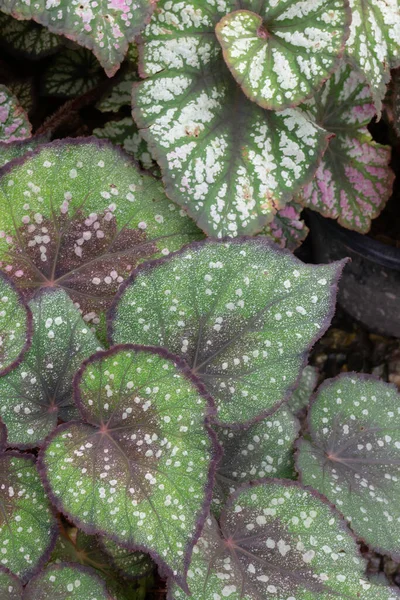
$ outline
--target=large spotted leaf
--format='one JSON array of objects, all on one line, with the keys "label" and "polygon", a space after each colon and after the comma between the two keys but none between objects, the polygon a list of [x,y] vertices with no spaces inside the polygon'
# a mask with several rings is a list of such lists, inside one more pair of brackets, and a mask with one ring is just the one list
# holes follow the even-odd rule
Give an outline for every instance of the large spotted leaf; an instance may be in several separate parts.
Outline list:
[{"label": "large spotted leaf", "polygon": [[213,413],[210,399],[184,362],[162,350],[132,346],[120,346],[105,352],[100,352],[84,364],[76,379],[76,400],[85,421],[62,425],[49,437],[41,455],[41,464],[48,490],[56,506],[87,533],[101,532],[130,549],[147,549],[164,570],[173,575],[184,586],[187,563],[210,502],[211,489],[218,449],[215,439],[205,422]]},{"label": "large spotted leaf", "polygon": [[300,202],[327,217],[337,219],[342,226],[365,233],[370,229],[371,222],[382,210],[391,194],[394,175],[389,166],[391,154],[389,147],[374,142],[366,126],[375,114],[375,110],[369,88],[360,74],[355,71],[348,65],[344,64],[329,80],[320,92],[302,106],[311,113],[318,123],[334,135],[312,181],[307,185],[298,198]]},{"label": "large spotted leaf", "polygon": [[31,580],[24,591],[23,600],[113,600],[108,592],[104,581],[97,575],[95,571],[75,564],[64,563],[59,565],[51,565]]},{"label": "large spotted leaf", "polygon": [[84,360],[99,349],[99,343],[94,334],[83,320],[81,315],[65,291],[52,288],[44,291],[29,303],[33,316],[33,330],[32,345],[19,366],[5,377],[0,378],[0,416],[7,425],[9,446],[23,448],[32,448],[40,446],[45,437],[56,427],[59,421],[67,421],[77,414],[73,399],[72,384],[73,376]]},{"label": "large spotted leaf", "polygon": [[153,178],[140,172],[127,156],[109,143],[91,138],[64,141],[41,146],[24,160],[10,164],[3,169],[0,181],[0,265],[10,276],[28,298],[41,286],[64,288],[83,313],[85,320],[98,323],[103,309],[109,306],[120,284],[136,265],[144,260],[164,255],[201,235],[191,220],[167,200],[160,183]]},{"label": "large spotted leaf", "polygon": [[349,34],[350,12],[348,4],[343,0],[317,0],[313,2],[305,2],[301,0],[286,0],[278,2],[249,0],[237,3],[245,6],[250,10],[238,10],[224,16],[216,27],[216,34],[222,48],[225,61],[235,79],[247,96],[262,107],[272,110],[278,110],[298,104],[315,92],[329,76],[336,66],[343,52],[345,42]]},{"label": "large spotted leaf", "polygon": [[129,44],[143,28],[153,12],[155,0],[99,0],[95,2],[88,0],[37,0],[33,2],[27,2],[23,0],[0,0],[0,10],[20,20],[32,19],[38,23],[45,26],[53,33],[60,34],[93,51],[106,72],[110,77],[117,71],[125,56]]},{"label": "large spotted leaf", "polygon": [[361,71],[371,88],[372,95],[378,112],[381,108],[382,100],[386,92],[386,85],[390,79],[390,69],[399,66],[400,62],[400,8],[398,0],[349,0],[352,13],[352,21],[346,51],[353,64]]},{"label": "large spotted leaf", "polygon": [[133,84],[133,115],[163,173],[165,188],[170,198],[187,210],[201,228],[210,236],[219,237],[260,231],[286,203],[299,188],[311,179],[327,143],[327,134],[298,110],[288,109],[279,113],[264,110],[248,99],[234,81],[224,62],[221,49],[214,32],[215,25],[226,13],[235,8],[236,2],[206,2],[202,0],[175,2],[160,0],[152,20],[144,32],[141,53],[141,73],[147,80]]},{"label": "large spotted leaf", "polygon": [[56,523],[32,457],[28,455],[7,452],[0,454],[0,563],[16,575],[24,582],[46,561],[55,539],[56,533]]},{"label": "large spotted leaf", "polygon": [[398,499],[400,491],[400,396],[394,387],[370,377],[347,374],[327,382],[321,387],[309,413],[309,426],[312,440],[300,442],[296,463],[304,483],[317,489],[333,502],[348,520],[354,532],[372,546],[396,557],[400,556],[400,512]]},{"label": "large spotted leaf", "polygon": [[216,400],[219,424],[244,424],[273,412],[295,386],[302,370],[310,347],[328,326],[333,312],[337,280],[341,272],[342,262],[326,266],[305,265],[288,252],[283,251],[260,236],[256,238],[238,238],[229,242],[207,241],[194,244],[165,260],[145,265],[134,273],[117,298],[111,311],[109,332],[114,343],[133,342],[165,347],[184,358]]},{"label": "large spotted leaf", "polygon": [[293,252],[302,243],[307,236],[309,231],[301,217],[302,207],[295,202],[290,202],[282,209],[278,211],[271,222],[263,229],[261,233],[269,237],[282,248],[287,248]]},{"label": "large spotted leaf", "polygon": [[[323,498],[293,482],[274,480],[259,482],[252,486],[243,486],[230,499],[222,514],[219,528],[213,518],[207,521],[201,537],[193,553],[193,557],[188,573],[188,582],[192,597],[198,600],[212,600],[228,597],[232,600],[323,600],[395,600],[400,597],[400,593],[387,587],[374,586],[365,579],[366,564],[362,559],[350,530],[344,526],[341,518]],[[181,600],[188,597],[173,583],[169,590],[169,600]]]},{"label": "large spotted leaf", "polygon": [[31,136],[31,125],[24,110],[20,105],[17,98],[14,96],[6,86],[0,84],[0,142],[10,143],[19,140],[23,140]]},{"label": "large spotted leaf", "polygon": [[4,273],[0,271],[0,377],[12,371],[21,361],[25,353],[30,347],[32,339],[32,316],[31,312],[25,303],[20,292],[17,291],[11,281]]}]

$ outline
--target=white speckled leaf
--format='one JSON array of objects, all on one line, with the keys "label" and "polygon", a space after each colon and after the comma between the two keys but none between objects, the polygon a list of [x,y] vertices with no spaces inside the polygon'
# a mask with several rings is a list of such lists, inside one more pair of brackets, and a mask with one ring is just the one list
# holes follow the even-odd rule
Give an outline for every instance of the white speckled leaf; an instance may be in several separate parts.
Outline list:
[{"label": "white speckled leaf", "polygon": [[305,182],[311,179],[327,143],[327,134],[299,111],[291,109],[278,113],[264,110],[248,99],[236,84],[226,66],[214,30],[215,25],[230,8],[227,2],[212,3],[196,0],[172,3],[168,0],[160,0],[151,23],[144,32],[140,63],[142,74],[149,78],[133,85],[133,115],[163,173],[165,188],[170,198],[186,209],[196,222],[208,235],[216,237],[258,232]]},{"label": "white speckled leaf", "polygon": [[6,165],[10,161],[21,157],[25,154],[35,149],[41,144],[48,142],[48,137],[44,135],[42,136],[37,136],[24,140],[8,143],[0,142],[0,169]]},{"label": "white speckled leaf", "polygon": [[386,92],[386,85],[390,79],[390,69],[399,66],[400,62],[400,8],[398,0],[349,0],[352,13],[352,21],[350,29],[350,36],[347,43],[346,51],[352,62],[362,73],[371,87],[372,96],[378,112],[381,110],[382,100]]},{"label": "white speckled leaf", "polygon": [[311,113],[319,124],[334,134],[313,179],[298,196],[298,201],[327,217],[336,219],[344,227],[364,233],[369,231],[372,220],[381,212],[392,192],[394,175],[389,166],[391,155],[391,148],[374,142],[366,126],[375,114],[375,110],[370,91],[362,76],[348,65],[344,64],[331,78],[314,98],[303,105],[303,108]]},{"label": "white speckled leaf", "polygon": [[0,566],[0,597],[4,600],[22,600],[23,588],[20,580],[11,573],[5,568]]},{"label": "white speckled leaf", "polygon": [[10,143],[15,141],[27,139],[31,136],[31,125],[25,112],[18,102],[18,100],[5,85],[0,85],[0,142]]},{"label": "white speckled leaf", "polygon": [[292,251],[299,247],[308,235],[309,229],[301,218],[301,214],[303,207],[295,202],[290,202],[282,209],[278,211],[271,222],[260,232],[271,239],[282,248],[287,248]]},{"label": "white speckled leaf", "polygon": [[303,264],[290,253],[281,250],[263,237],[237,239],[230,242],[207,241],[193,244],[165,261],[145,265],[134,273],[116,300],[110,312],[110,334],[114,343],[132,342],[165,347],[185,359],[216,400],[219,424],[244,424],[274,411],[276,407],[295,386],[302,370],[310,347],[323,333],[329,324],[333,311],[337,281],[344,263],[317,266]]},{"label": "white speckled leaf", "polygon": [[0,41],[1,45],[6,47],[9,51],[18,55],[23,55],[32,60],[36,60],[55,52],[63,45],[63,38],[57,35],[52,34],[45,28],[31,21],[20,21],[3,13],[0,13]]},{"label": "white speckled leaf", "polygon": [[320,389],[311,407],[308,419],[312,441],[300,441],[296,463],[304,483],[320,491],[334,504],[348,520],[356,535],[383,553],[400,557],[400,512],[398,499],[400,492],[400,396],[395,387],[371,377],[346,374],[326,382]]},{"label": "white speckled leaf", "polygon": [[94,52],[100,63],[110,77],[117,71],[125,56],[129,44],[144,27],[153,12],[155,4],[155,0],[98,0],[94,2],[90,0],[36,0],[32,2],[27,2],[23,0],[0,0],[0,10],[20,20],[32,19],[38,23],[47,27],[52,33],[61,34]]},{"label": "white speckled leaf", "polygon": [[347,0],[317,0],[305,2],[301,0],[285,0],[276,2],[248,0],[239,4],[250,10],[238,10],[224,16],[216,27],[216,34],[222,48],[225,61],[232,74],[247,96],[262,107],[272,110],[278,110],[299,104],[314,93],[330,75],[337,65],[344,50],[345,42],[349,34],[350,12]]},{"label": "white speckled leaf", "polygon": [[[228,597],[235,600],[398,600],[400,593],[388,587],[374,586],[365,579],[366,563],[360,555],[355,540],[337,512],[314,492],[302,488],[294,482],[274,480],[270,481],[262,480],[254,485],[241,487],[230,499],[221,516],[219,527],[213,519],[208,519],[202,535],[193,552],[193,557],[188,573],[188,583],[194,599],[199,600],[211,600]],[[167,600],[182,600],[189,598],[177,586],[171,583]]]},{"label": "white speckled leaf", "polygon": [[147,550],[165,572],[176,577],[181,585],[185,585],[186,565],[209,506],[216,459],[219,455],[215,437],[206,424],[213,411],[211,400],[183,361],[161,349],[132,346],[118,346],[106,352],[100,352],[84,363],[75,380],[75,399],[84,420],[60,426],[48,439],[40,454],[41,468],[50,496],[57,507],[86,533],[102,533],[131,550]]},{"label": "white speckled leaf", "polygon": [[75,50],[67,49],[56,55],[51,64],[46,70],[42,77],[44,95],[65,97],[69,98],[84,94],[97,86],[101,81],[104,73],[97,59],[90,51],[85,48],[80,48]]},{"label": "white speckled leaf", "polygon": [[59,565],[51,565],[30,581],[24,592],[23,600],[112,600],[106,588],[105,582],[99,577],[93,569],[85,568],[75,564],[64,563]]}]

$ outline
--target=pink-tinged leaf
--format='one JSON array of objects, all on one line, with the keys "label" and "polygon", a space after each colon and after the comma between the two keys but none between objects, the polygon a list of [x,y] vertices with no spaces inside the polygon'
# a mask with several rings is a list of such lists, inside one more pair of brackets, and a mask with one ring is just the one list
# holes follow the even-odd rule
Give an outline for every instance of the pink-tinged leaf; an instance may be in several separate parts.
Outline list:
[{"label": "pink-tinged leaf", "polygon": [[394,176],[389,166],[390,156],[390,148],[374,142],[366,127],[368,123],[375,114],[375,110],[369,90],[362,77],[348,65],[344,64],[327,82],[321,92],[302,106],[306,110],[314,116],[318,123],[334,135],[312,181],[303,190],[297,199],[302,204],[317,211],[326,217],[336,219],[344,227],[364,233],[369,231],[372,219],[379,215],[391,194]]},{"label": "pink-tinged leaf", "polygon": [[4,142],[8,143],[28,139],[31,135],[31,125],[24,110],[20,105],[18,100],[5,85],[0,85],[0,142]]},{"label": "pink-tinged leaf", "polygon": [[53,33],[60,34],[93,51],[106,72],[111,77],[117,71],[125,56],[129,44],[144,27],[150,18],[155,6],[155,0],[37,0],[30,2],[22,0],[0,0],[0,10],[20,20],[32,19],[36,22],[47,27]]},{"label": "pink-tinged leaf", "polygon": [[287,248],[293,252],[307,237],[309,231],[301,217],[302,206],[294,202],[291,202],[282,209],[277,212],[273,220],[260,232],[270,238],[282,248]]}]

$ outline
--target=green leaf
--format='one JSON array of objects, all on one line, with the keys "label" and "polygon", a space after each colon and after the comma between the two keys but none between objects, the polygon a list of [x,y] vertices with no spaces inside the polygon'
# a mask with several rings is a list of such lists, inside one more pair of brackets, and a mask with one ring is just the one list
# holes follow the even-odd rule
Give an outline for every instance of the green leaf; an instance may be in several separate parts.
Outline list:
[{"label": "green leaf", "polygon": [[264,110],[248,100],[236,84],[224,63],[221,49],[214,32],[215,25],[229,10],[233,2],[208,3],[203,0],[186,0],[184,10],[182,3],[160,0],[152,20],[143,34],[141,73],[149,78],[133,85],[133,115],[162,171],[167,194],[175,202],[185,208],[199,226],[210,236],[218,237],[259,232],[298,190],[311,179],[327,144],[326,132],[307,119],[300,111],[289,109],[279,113]]},{"label": "green leaf", "polygon": [[44,291],[33,299],[29,305],[33,315],[33,330],[32,345],[19,366],[5,377],[0,378],[0,415],[8,429],[8,441],[10,446],[22,448],[33,448],[41,445],[46,436],[53,431],[59,421],[67,421],[76,414],[73,398],[72,381],[75,373],[83,361],[99,349],[99,344],[94,334],[83,320],[81,315],[65,291],[52,288]]},{"label": "green leaf", "polygon": [[137,579],[148,576],[153,571],[155,566],[149,555],[141,552],[132,552],[117,544],[113,540],[103,536],[101,539],[102,546],[108,554],[109,559],[112,564],[119,572],[122,576],[128,579]]},{"label": "green leaf", "polygon": [[314,178],[299,195],[298,201],[327,217],[337,219],[342,226],[365,233],[369,231],[372,219],[381,212],[392,192],[394,175],[389,166],[391,155],[391,148],[374,142],[366,126],[375,114],[375,110],[369,88],[362,77],[348,65],[344,64],[328,81],[319,93],[302,107],[310,112],[320,126],[333,133],[335,137],[331,140]]},{"label": "green leaf", "polygon": [[7,50],[18,55],[26,56],[33,61],[55,52],[62,46],[64,40],[60,36],[52,34],[45,28],[31,21],[20,21],[9,16],[0,12],[0,44],[8,49]]},{"label": "green leaf", "polygon": [[266,477],[285,478],[292,479],[294,474],[293,444],[299,433],[300,424],[284,405],[269,417],[251,426],[245,430],[237,430],[229,428],[214,427],[223,450],[223,456],[217,468],[216,479],[213,496],[213,511],[216,517],[224,505],[228,496],[242,484]]},{"label": "green leaf", "polygon": [[109,574],[111,570],[108,557],[101,547],[97,536],[89,535],[75,528],[67,527],[61,521],[60,526],[60,535],[58,536],[56,544],[52,552],[49,562],[59,564],[65,562],[75,563],[93,568],[99,571],[102,575]]},{"label": "green leaf", "polygon": [[6,569],[0,566],[0,595],[3,600],[22,600],[23,588],[21,582],[10,572]]},{"label": "green leaf", "polygon": [[184,362],[162,350],[132,346],[119,346],[106,352],[100,352],[84,363],[75,381],[77,405],[86,421],[61,425],[49,438],[41,453],[41,466],[50,495],[58,508],[87,533],[102,533],[131,550],[147,551],[166,572],[176,577],[180,585],[184,585],[186,566],[209,506],[216,459],[218,452],[215,439],[205,422],[213,413],[211,401]]},{"label": "green leaf", "polygon": [[317,0],[313,2],[305,2],[301,0],[286,0],[274,3],[256,0],[246,0],[235,4],[243,6],[243,10],[237,10],[223,17],[216,27],[216,34],[222,48],[224,59],[233,76],[249,99],[270,110],[279,110],[299,104],[318,90],[336,67],[343,53],[345,42],[348,37],[351,17],[348,3],[342,0]]},{"label": "green leaf", "polygon": [[352,21],[350,29],[350,36],[347,43],[346,51],[354,66],[358,68],[370,86],[375,105],[379,113],[382,105],[382,100],[386,92],[386,85],[390,80],[390,69],[400,65],[400,14],[398,0],[349,0],[352,13]]},{"label": "green leaf", "polygon": [[241,238],[229,242],[207,241],[194,244],[167,259],[140,267],[122,288],[109,314],[109,333],[114,343],[132,342],[165,347],[184,358],[216,400],[219,424],[244,424],[272,413],[295,386],[306,360],[309,349],[327,328],[333,313],[337,281],[344,263],[317,266],[303,264],[290,253],[283,251],[260,236],[256,238]]},{"label": "green leaf", "polygon": [[56,523],[42,485],[33,459],[31,455],[8,452],[0,454],[0,471],[1,475],[0,490],[0,564],[6,567],[25,583],[34,572],[38,570],[46,560],[55,540],[56,530]]},{"label": "green leaf", "polygon": [[296,464],[304,483],[317,489],[333,502],[347,519],[355,533],[379,552],[400,557],[400,512],[399,508],[400,438],[398,434],[400,423],[400,396],[395,387],[365,375],[345,374],[324,383],[313,403],[308,417],[311,441],[302,440],[299,445]]},{"label": "green leaf", "polygon": [[160,183],[153,178],[140,172],[127,156],[109,143],[90,138],[64,140],[41,146],[35,153],[3,169],[0,179],[0,237],[0,262],[20,289],[29,297],[39,288],[51,286],[65,289],[81,310],[86,321],[98,324],[104,309],[110,305],[121,283],[140,262],[165,255],[202,236],[194,224],[167,199]]},{"label": "green leaf", "polygon": [[287,248],[293,252],[304,241],[307,236],[309,231],[301,217],[302,206],[294,202],[290,202],[282,209],[278,211],[271,222],[263,229],[262,234],[270,238],[282,248]]},{"label": "green leaf", "polygon": [[109,77],[115,74],[123,60],[129,44],[142,29],[150,18],[155,4],[154,0],[135,0],[134,5],[132,0],[99,0],[94,3],[75,2],[71,4],[70,0],[38,0],[33,3],[28,3],[23,0],[0,0],[0,10],[20,20],[32,19],[36,22],[47,27],[52,33],[61,34],[94,52]]},{"label": "green leaf", "polygon": [[6,86],[0,84],[0,142],[4,142],[8,143],[29,138],[31,135],[31,125],[25,112],[14,95],[10,91]]},{"label": "green leaf", "polygon": [[319,375],[317,368],[309,365],[303,370],[298,386],[289,399],[287,403],[289,408],[293,414],[297,414],[305,409],[309,404],[313,392],[317,384]]},{"label": "green leaf", "polygon": [[60,565],[51,565],[30,581],[26,588],[23,596],[24,600],[112,600],[109,595],[104,581],[98,577],[95,571],[78,565],[65,563]]},{"label": "green leaf", "polygon": [[112,87],[105,94],[96,105],[96,108],[102,112],[118,112],[122,107],[131,105],[132,87],[133,82],[139,80],[138,69],[138,51],[136,43],[132,43],[129,47],[126,59],[118,75],[114,78]]},{"label": "green leaf", "polygon": [[48,141],[48,138],[45,134],[40,136],[36,136],[25,140],[12,142],[10,143],[0,142],[0,169],[12,160],[21,157],[36,148],[40,145]]},{"label": "green leaf", "polygon": [[57,54],[51,64],[45,72],[43,78],[43,91],[45,95],[65,97],[69,98],[81,95],[96,87],[103,80],[103,71],[98,61],[90,51],[84,48],[79,48],[75,50],[67,49],[61,53]]},{"label": "green leaf", "polygon": [[[294,482],[274,480],[258,482],[254,485],[241,487],[230,499],[221,517],[219,528],[213,519],[209,519],[193,552],[193,557],[188,573],[188,582],[192,597],[198,600],[211,600],[228,597],[232,600],[293,600],[395,600],[400,597],[400,592],[388,587],[374,586],[365,579],[366,564],[349,529],[345,527],[339,514],[321,497],[311,490],[306,490]],[[171,582],[168,599],[181,600],[188,597]]]}]

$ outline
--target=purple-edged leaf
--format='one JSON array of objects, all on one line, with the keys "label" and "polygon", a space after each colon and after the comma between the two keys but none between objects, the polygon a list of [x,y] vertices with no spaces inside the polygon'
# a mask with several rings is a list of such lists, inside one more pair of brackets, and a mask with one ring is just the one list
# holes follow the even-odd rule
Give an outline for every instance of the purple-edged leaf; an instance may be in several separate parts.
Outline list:
[{"label": "purple-edged leaf", "polygon": [[272,110],[280,110],[297,105],[317,91],[335,68],[343,53],[345,42],[349,36],[350,10],[346,0],[315,0],[311,3],[300,0],[286,0],[275,2],[252,0],[229,2],[242,8],[224,16],[216,27],[216,36],[222,47],[224,59],[234,78],[248,97],[262,107]]},{"label": "purple-edged leaf", "polygon": [[94,570],[71,563],[64,563],[60,565],[51,565],[31,580],[24,591],[23,600],[113,600],[108,592],[104,581],[98,576]]},{"label": "purple-edged leaf", "polygon": [[8,442],[10,446],[22,448],[33,448],[39,446],[47,435],[52,432],[59,422],[80,417],[74,405],[72,383],[74,375],[83,361],[99,349],[98,341],[65,291],[53,289],[44,290],[29,303],[33,316],[33,328],[32,345],[19,366],[0,380],[0,416],[8,427]]},{"label": "purple-edged leaf", "polygon": [[365,233],[370,229],[371,222],[382,210],[391,194],[394,175],[389,167],[390,155],[390,148],[374,142],[366,127],[375,113],[370,91],[363,77],[345,63],[328,81],[320,92],[302,107],[311,113],[319,124],[336,136],[331,140],[314,178],[304,189],[298,197],[298,201],[327,217],[337,219],[342,226]]},{"label": "purple-edged leaf", "polygon": [[[6,275],[0,271],[0,377],[12,371],[21,361],[25,353],[30,348],[32,337],[32,316],[30,311],[22,297],[21,293],[15,289],[14,285]],[[0,418],[1,416],[1,406],[0,408]]]},{"label": "purple-edged leaf", "polygon": [[47,486],[57,507],[87,533],[102,533],[129,548],[146,550],[183,585],[187,563],[210,501],[210,494],[218,449],[214,436],[205,423],[213,413],[210,399],[184,362],[162,350],[132,346],[120,346],[105,352],[100,352],[84,364],[76,380],[76,400],[86,422],[76,422],[59,427],[49,438],[41,453],[41,465]]},{"label": "purple-edged leaf", "polygon": [[267,477],[292,479],[295,472],[293,454],[293,444],[299,433],[300,424],[285,405],[269,417],[251,426],[245,430],[237,430],[219,427],[214,427],[223,450],[223,456],[217,468],[216,479],[213,492],[212,512],[218,516],[228,496],[238,488],[241,484]]},{"label": "purple-edged leaf", "polygon": [[318,370],[316,367],[308,365],[303,371],[301,377],[300,382],[287,403],[288,407],[293,414],[297,414],[305,409],[308,405],[315,388],[317,384],[319,375]]},{"label": "purple-edged leaf", "polygon": [[393,122],[393,125],[396,132],[397,136],[400,136],[400,69],[396,69],[393,73],[392,82],[392,86],[391,95],[388,99],[388,102],[385,102],[386,106],[385,108],[387,109]]},{"label": "purple-edged leaf", "polygon": [[7,437],[7,429],[4,423],[0,421],[0,452],[1,452],[6,449]]},{"label": "purple-edged leaf", "polygon": [[56,523],[33,459],[30,455],[13,453],[1,453],[0,458],[0,564],[6,567],[16,575],[24,582],[45,562],[54,542],[56,533]]},{"label": "purple-edged leaf", "polygon": [[144,27],[154,10],[155,0],[98,0],[96,3],[78,0],[38,0],[33,3],[22,0],[0,0],[0,10],[20,20],[32,19],[36,22],[45,26],[53,33],[62,35],[93,51],[110,78],[117,71],[125,56],[129,44]]},{"label": "purple-edged leaf", "polygon": [[148,576],[153,571],[155,566],[149,555],[141,552],[132,552],[117,544],[113,540],[103,536],[101,539],[102,546],[107,553],[110,562],[122,576],[128,579],[137,579]]},{"label": "purple-edged leaf", "polygon": [[0,12],[0,44],[5,47],[8,51],[18,55],[22,55],[27,57],[32,60],[36,60],[55,52],[62,46],[64,40],[60,36],[52,34],[45,28],[31,21],[20,21]]},{"label": "purple-edged leaf", "polygon": [[31,125],[25,112],[14,95],[10,91],[6,86],[0,84],[0,142],[10,143],[19,140],[23,140],[31,136]]},{"label": "purple-edged leaf", "polygon": [[333,313],[337,281],[344,263],[316,266],[303,264],[290,253],[282,250],[260,236],[256,238],[238,238],[229,242],[207,241],[194,244],[165,260],[145,265],[133,274],[121,291],[110,312],[110,335],[114,343],[132,342],[165,347],[184,358],[215,399],[220,424],[244,424],[271,413],[296,385],[311,345],[325,332]]},{"label": "purple-edged leaf", "polygon": [[104,73],[97,59],[90,51],[85,48],[80,48],[76,49],[67,49],[62,52],[57,54],[51,64],[45,72],[43,76],[43,91],[44,95],[57,96],[70,98],[84,94],[97,86],[102,80]]},{"label": "purple-edged leaf", "polygon": [[0,596],[2,600],[22,600],[23,589],[22,584],[18,578],[14,576],[11,572],[4,568],[0,566]]},{"label": "purple-edged leaf", "polygon": [[290,202],[282,209],[278,211],[271,222],[265,227],[261,233],[269,237],[282,248],[287,248],[293,252],[307,237],[309,231],[301,217],[301,211],[304,208],[295,202]]},{"label": "purple-edged leaf", "polygon": [[10,162],[12,160],[19,158],[38,147],[40,145],[45,143],[49,141],[46,135],[34,137],[24,140],[8,143],[0,142],[0,169]]},{"label": "purple-edged leaf", "polygon": [[42,146],[24,160],[11,164],[3,170],[0,179],[0,264],[29,298],[40,286],[62,287],[79,306],[86,320],[97,324],[102,311],[110,305],[121,283],[139,263],[147,259],[163,256],[202,235],[190,219],[182,213],[166,198],[160,182],[140,172],[127,156],[109,143],[91,138],[64,140]]},{"label": "purple-edged leaf", "polygon": [[341,512],[348,520],[355,533],[373,547],[391,555],[400,556],[400,509],[398,500],[400,491],[400,395],[394,387],[371,377],[346,374],[323,383],[312,405],[309,414],[310,441],[301,440],[296,460],[296,465],[305,484],[310,485],[325,495]]},{"label": "purple-edged leaf", "polygon": [[[355,540],[337,512],[321,497],[312,491],[304,489],[294,482],[274,480],[241,487],[230,499],[222,514],[219,527],[213,519],[209,519],[193,552],[193,557],[188,573],[188,584],[193,597],[197,600],[211,600],[228,597],[232,600],[365,600],[395,600],[400,597],[400,592],[388,587],[374,586],[365,579],[366,562],[362,559]],[[176,585],[170,584],[168,600],[182,600],[188,597]]]}]

